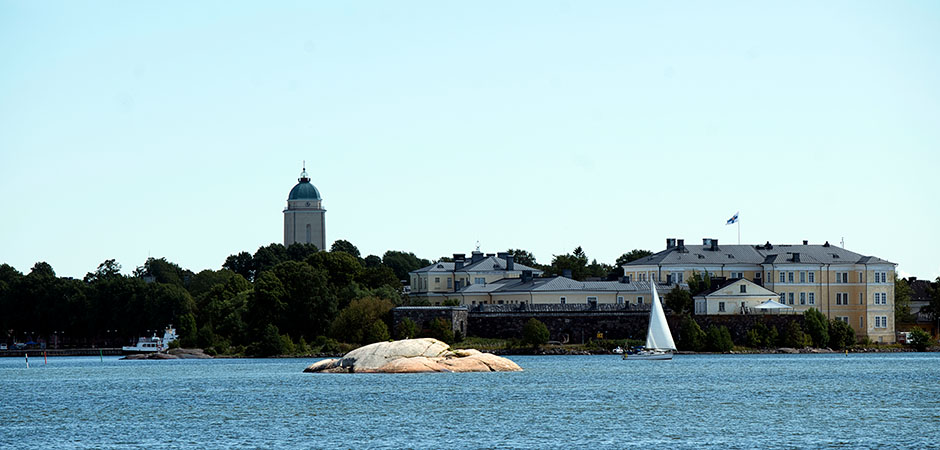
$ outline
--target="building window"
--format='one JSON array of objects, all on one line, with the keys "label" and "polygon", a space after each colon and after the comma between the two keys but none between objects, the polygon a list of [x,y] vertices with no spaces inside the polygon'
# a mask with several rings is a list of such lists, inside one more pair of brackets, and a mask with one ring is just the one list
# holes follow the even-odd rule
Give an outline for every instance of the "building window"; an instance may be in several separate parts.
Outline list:
[{"label": "building window", "polygon": [[814,283],[815,282],[814,277],[815,279],[815,273],[813,272],[809,272],[808,275],[808,279],[810,283]]},{"label": "building window", "polygon": [[440,282],[440,278],[439,277],[435,277],[435,281],[433,281],[437,284],[441,283]]},{"label": "building window", "polygon": [[794,283],[794,272],[788,272],[788,282],[790,283]]},{"label": "building window", "polygon": [[786,303],[786,295],[785,293],[781,293],[780,296],[780,303],[785,305]]},{"label": "building window", "polygon": [[875,316],[875,323],[874,328],[887,328],[887,316]]},{"label": "building window", "polygon": [[800,292],[800,303],[801,305],[805,305],[806,303],[806,293],[804,292]]},{"label": "building window", "polygon": [[589,296],[585,298],[588,305],[595,306],[597,305],[597,297],[595,296]]},{"label": "building window", "polygon": [[566,297],[560,297],[560,304],[566,304]]},{"label": "building window", "polygon": [[453,284],[452,278],[448,277],[447,280],[447,287],[448,289],[452,288],[452,282]]},{"label": "building window", "polygon": [[800,283],[805,283],[806,281],[806,273],[805,271],[801,271],[800,274]]},{"label": "building window", "polygon": [[718,312],[724,312],[725,310],[725,302],[718,302]]},{"label": "building window", "polygon": [[859,319],[859,329],[863,329],[864,327],[863,321],[863,317],[860,316]]},{"label": "building window", "polygon": [[843,272],[842,275],[842,283],[848,283],[848,272]]},{"label": "building window", "polygon": [[849,317],[847,316],[837,316],[836,319],[837,320],[841,321],[847,324],[849,323]]},{"label": "building window", "polygon": [[785,281],[785,272],[779,272],[779,281],[780,283],[784,283]]},{"label": "building window", "polygon": [[837,292],[836,295],[836,305],[841,305],[842,303],[842,296],[841,292]]},{"label": "building window", "polygon": [[808,302],[810,305],[814,305],[815,303],[815,296],[813,292],[809,292],[811,293],[808,293]]},{"label": "building window", "polygon": [[637,304],[641,305],[644,304],[644,300],[643,296],[638,296],[637,299]]},{"label": "building window", "polygon": [[748,292],[746,290],[747,286],[745,284],[741,284],[740,287],[740,293],[744,293]]},{"label": "building window", "polygon": [[624,297],[622,296],[618,296],[617,299],[617,304],[619,305],[623,305],[624,303]]},{"label": "building window", "polygon": [[772,272],[768,272],[767,275],[767,280],[770,282],[772,282],[773,278],[772,276]]},{"label": "building window", "polygon": [[474,284],[485,284],[485,277],[475,277],[474,280]]},{"label": "building window", "polygon": [[863,276],[862,272],[857,272],[858,277],[858,281],[859,283],[863,282]]}]

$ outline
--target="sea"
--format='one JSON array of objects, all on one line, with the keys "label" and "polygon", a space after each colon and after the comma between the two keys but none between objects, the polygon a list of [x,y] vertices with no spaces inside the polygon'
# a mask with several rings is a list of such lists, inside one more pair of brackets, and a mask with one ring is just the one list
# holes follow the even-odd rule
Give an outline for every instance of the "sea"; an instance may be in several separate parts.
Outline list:
[{"label": "sea", "polygon": [[0,358],[0,447],[7,449],[57,448],[156,449],[195,448],[203,449],[306,448],[477,449],[628,448],[659,449],[940,448],[940,354],[933,353],[858,354],[678,355],[671,361],[622,361],[619,356],[511,356],[525,371],[512,373],[362,374],[306,374],[302,369],[319,359],[229,359],[138,361],[93,357],[30,358],[30,368],[20,358]]}]

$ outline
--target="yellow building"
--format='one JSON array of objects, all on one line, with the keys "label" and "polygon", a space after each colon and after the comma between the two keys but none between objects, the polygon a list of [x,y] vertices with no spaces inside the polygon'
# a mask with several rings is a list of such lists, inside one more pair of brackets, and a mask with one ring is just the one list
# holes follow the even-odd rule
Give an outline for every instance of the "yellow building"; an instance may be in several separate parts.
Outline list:
[{"label": "yellow building", "polygon": [[[628,280],[654,281],[687,287],[688,280],[695,273],[721,279],[744,278],[775,293],[781,303],[794,308],[794,313],[802,313],[810,308],[816,308],[829,318],[844,321],[854,328],[859,339],[867,337],[876,342],[893,343],[896,339],[894,324],[894,277],[896,264],[873,256],[864,256],[829,244],[811,245],[805,240],[802,245],[718,245],[717,239],[703,239],[702,245],[686,245],[682,239],[667,239],[666,249],[655,254],[623,265],[625,276]],[[720,314],[735,314],[730,309]]]},{"label": "yellow building", "polygon": [[604,305],[617,305],[621,307],[644,305],[649,305],[651,298],[651,288],[648,282],[638,282],[628,283],[623,280],[617,281],[578,281],[560,276],[545,278],[536,278],[526,270],[520,278],[504,279],[485,284],[474,284],[447,296],[457,300],[464,306],[503,304],[508,305],[586,305],[590,307],[596,307]]},{"label": "yellow building", "polygon": [[473,285],[486,285],[502,279],[519,279],[524,271],[528,271],[536,276],[541,275],[542,271],[514,262],[514,257],[508,253],[484,254],[478,250],[473,252],[469,260],[465,258],[465,254],[453,254],[454,262],[438,262],[426,267],[410,272],[410,295],[416,297],[432,297],[432,303],[438,303],[449,294]]}]

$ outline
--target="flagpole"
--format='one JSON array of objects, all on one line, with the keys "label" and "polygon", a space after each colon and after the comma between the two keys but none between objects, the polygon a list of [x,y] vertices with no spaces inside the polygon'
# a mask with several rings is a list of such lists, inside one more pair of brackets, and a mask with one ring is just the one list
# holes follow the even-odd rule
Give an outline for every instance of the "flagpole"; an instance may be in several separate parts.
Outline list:
[{"label": "flagpole", "polygon": [[740,245],[740,220],[739,216],[737,222],[738,228],[737,226],[738,236],[738,245]]}]

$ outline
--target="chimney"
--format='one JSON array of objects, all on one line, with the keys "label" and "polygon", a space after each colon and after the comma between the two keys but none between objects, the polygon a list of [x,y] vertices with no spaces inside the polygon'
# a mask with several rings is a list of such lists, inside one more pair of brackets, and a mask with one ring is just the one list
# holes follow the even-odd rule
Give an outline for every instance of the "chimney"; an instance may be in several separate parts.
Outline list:
[{"label": "chimney", "polygon": [[667,250],[676,247],[676,239],[674,238],[667,238],[666,241],[666,248]]},{"label": "chimney", "polygon": [[454,271],[462,269],[464,266],[465,261],[462,259],[455,259],[454,264]]},{"label": "chimney", "polygon": [[453,254],[453,258],[455,261],[460,260],[465,260],[465,254]]},{"label": "chimney", "polygon": [[803,245],[808,245],[808,240],[803,240]]},{"label": "chimney", "polygon": [[712,239],[708,238],[703,238],[703,246],[705,250],[710,249]]},{"label": "chimney", "polygon": [[494,257],[497,255],[493,253],[489,253],[485,255],[487,256],[485,257]]},{"label": "chimney", "polygon": [[620,277],[620,283],[629,283],[629,277],[627,276],[624,276]]},{"label": "chimney", "polygon": [[497,258],[502,259],[506,259],[506,257],[508,254],[508,252],[497,252]]},{"label": "chimney", "polygon": [[676,243],[677,250],[679,250],[681,252],[685,251],[684,240],[685,239],[677,239],[677,245]]},{"label": "chimney", "polygon": [[572,270],[570,269],[563,269],[563,271],[562,276],[566,278],[572,278]]},{"label": "chimney", "polygon": [[514,256],[512,255],[507,254],[505,255],[506,265],[506,270],[509,271],[513,271],[514,269]]},{"label": "chimney", "polygon": [[718,239],[711,239],[711,250],[713,251],[717,251],[719,250],[718,245]]},{"label": "chimney", "polygon": [[533,272],[530,270],[523,270],[521,274],[521,279],[523,283],[531,282],[533,277]]},{"label": "chimney", "polygon": [[481,261],[484,257],[483,253],[478,251],[473,251],[471,254],[471,264],[477,263],[477,262]]},{"label": "chimney", "polygon": [[800,262],[800,253],[796,252],[792,253],[792,262]]}]

